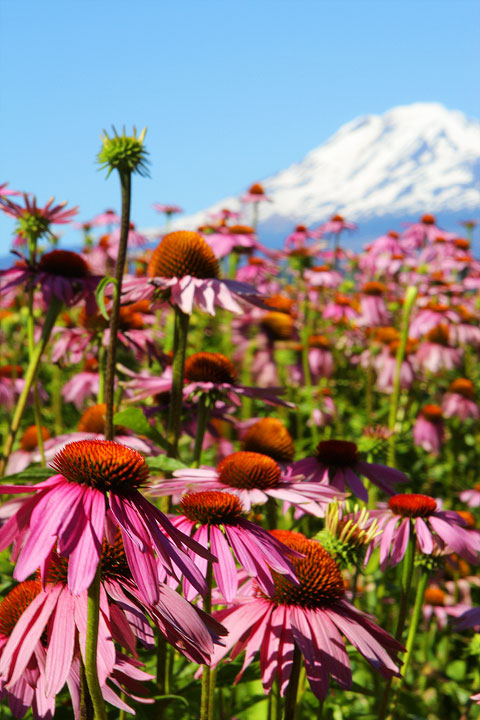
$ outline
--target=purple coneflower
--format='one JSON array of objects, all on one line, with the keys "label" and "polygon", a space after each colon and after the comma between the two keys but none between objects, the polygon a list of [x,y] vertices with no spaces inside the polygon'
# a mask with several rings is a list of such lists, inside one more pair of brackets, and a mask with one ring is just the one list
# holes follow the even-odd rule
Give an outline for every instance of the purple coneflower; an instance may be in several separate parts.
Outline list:
[{"label": "purple coneflower", "polygon": [[251,595],[240,598],[240,603],[214,614],[229,630],[225,648],[216,648],[214,662],[219,662],[230,649],[232,660],[245,650],[245,660],[236,682],[259,651],[262,682],[265,692],[269,693],[276,677],[278,679],[281,696],[285,695],[290,681],[293,665],[303,660],[312,692],[322,701],[326,696],[331,676],[343,689],[348,689],[352,682],[350,663],[342,635],[365,657],[370,664],[386,678],[399,675],[397,654],[404,647],[346,600],[344,582],[337,563],[319,543],[308,539],[300,533],[285,531],[272,531],[274,536],[305,557],[290,557],[300,584],[294,585],[284,576],[274,574],[274,592],[266,593],[256,584],[252,582]]},{"label": "purple coneflower", "polygon": [[427,452],[438,454],[443,443],[444,437],[444,428],[442,410],[440,406],[433,404],[427,404],[421,408],[413,429],[413,436],[414,444],[421,447]]},{"label": "purple coneflower", "polygon": [[348,441],[332,439],[320,442],[317,447],[314,456],[292,463],[290,467],[293,473],[304,475],[308,481],[326,483],[344,493],[347,485],[357,497],[364,501],[368,501],[368,493],[359,476],[362,475],[366,477],[388,495],[394,495],[394,486],[400,482],[408,482],[408,477],[401,471],[384,465],[366,462],[361,459],[356,443]]},{"label": "purple coneflower", "polygon": [[457,378],[450,384],[449,389],[443,398],[442,403],[442,409],[444,417],[458,417],[462,422],[469,418],[476,419],[480,417],[480,410],[477,404],[474,400],[475,392],[472,381],[466,378]]},{"label": "purple coneflower", "polygon": [[154,604],[159,598],[158,582],[157,555],[167,574],[175,576],[179,570],[202,592],[206,591],[205,581],[184,549],[184,544],[201,555],[210,557],[203,548],[175,528],[165,515],[143,497],[138,489],[146,483],[149,471],[144,459],[137,451],[112,441],[85,440],[69,443],[56,455],[51,464],[59,473],[41,483],[31,486],[2,486],[3,492],[14,493],[34,492],[34,496],[25,500],[20,510],[4,524],[0,531],[0,548],[4,549],[14,541],[17,548],[21,547],[14,573],[16,579],[22,581],[39,568],[44,579],[56,542],[59,555],[69,558],[68,586],[75,595],[87,589],[93,580],[99,560],[104,536],[113,541],[117,527],[121,530],[126,556],[134,578],[147,601]]}]

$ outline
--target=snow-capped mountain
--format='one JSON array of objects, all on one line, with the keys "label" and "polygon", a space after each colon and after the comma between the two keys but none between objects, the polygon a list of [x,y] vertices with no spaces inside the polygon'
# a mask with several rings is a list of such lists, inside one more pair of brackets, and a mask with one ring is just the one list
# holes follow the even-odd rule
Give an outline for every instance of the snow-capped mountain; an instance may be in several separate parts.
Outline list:
[{"label": "snow-capped mountain", "polygon": [[[264,239],[276,242],[289,233],[296,224],[315,225],[338,213],[360,224],[359,238],[383,230],[398,229],[402,221],[417,219],[423,213],[434,213],[442,224],[454,229],[459,220],[478,216],[480,206],[480,122],[436,103],[417,103],[395,108],[382,115],[362,116],[343,126],[325,143],[307,154],[303,160],[276,174],[260,181],[273,202],[260,205],[260,231]],[[227,197],[206,210],[178,220],[175,224],[176,228],[192,229],[208,221],[209,215],[224,207],[234,210],[242,209],[237,197]],[[243,214],[243,221],[249,223],[253,207],[246,205]]]}]

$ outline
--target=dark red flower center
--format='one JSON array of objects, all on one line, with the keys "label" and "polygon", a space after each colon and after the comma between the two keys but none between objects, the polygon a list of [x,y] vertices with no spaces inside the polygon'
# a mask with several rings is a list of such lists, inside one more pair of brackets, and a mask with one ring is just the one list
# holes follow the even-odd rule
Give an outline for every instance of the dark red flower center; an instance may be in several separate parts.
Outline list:
[{"label": "dark red flower center", "polygon": [[[269,599],[278,605],[293,605],[312,609],[325,606],[343,597],[345,592],[344,582],[338,564],[319,542],[308,539],[299,532],[273,530],[272,535],[293,550],[301,553],[305,556],[301,558],[293,556],[289,557],[294,567],[299,584],[295,585],[283,575],[272,573],[275,589]],[[257,591],[259,595],[266,596],[261,591]]]},{"label": "dark red flower center", "polygon": [[395,231],[392,230],[387,233],[389,237],[390,237],[394,239],[398,239],[399,237],[399,233]]},{"label": "dark red flower center", "polygon": [[10,591],[0,604],[0,634],[9,637],[21,616],[30,604],[41,591],[42,587],[39,581],[30,580],[19,584]]},{"label": "dark red flower center", "polygon": [[10,379],[19,378],[23,377],[23,368],[19,365],[14,365],[8,364],[0,367],[0,378],[6,378]]},{"label": "dark red flower center", "polygon": [[355,465],[358,460],[358,451],[357,446],[354,442],[333,439],[319,442],[315,452],[315,456],[318,462],[328,466],[341,467],[351,467]]},{"label": "dark red flower center", "polygon": [[116,491],[139,487],[145,483],[150,472],[142,455],[136,451],[113,441],[101,440],[86,440],[68,443],[54,458],[50,465],[69,481],[87,485],[104,492],[111,489]]},{"label": "dark red flower center", "polygon": [[279,420],[272,417],[263,418],[250,427],[243,439],[243,447],[245,451],[263,454],[268,456],[277,462],[289,462],[293,460],[295,451],[294,443],[291,435],[283,423]]},{"label": "dark red flower center", "polygon": [[421,222],[426,225],[433,225],[436,223],[436,219],[434,215],[430,214],[424,214],[421,218]]},{"label": "dark red flower center", "polygon": [[277,486],[281,475],[281,471],[277,463],[270,457],[256,452],[242,451],[238,451],[228,456],[221,461],[217,467],[219,478],[224,484],[241,489],[267,489]]},{"label": "dark red flower center", "polygon": [[295,231],[299,233],[307,232],[306,231],[307,229],[305,225],[297,225]]},{"label": "dark red flower center", "polygon": [[434,423],[442,421],[442,408],[435,404],[428,404],[423,406],[420,410],[420,414],[426,419]]},{"label": "dark red flower center", "polygon": [[389,499],[388,506],[394,514],[406,517],[427,517],[434,513],[437,507],[436,501],[431,497],[421,494],[400,494],[394,496]]},{"label": "dark red flower center", "polygon": [[212,250],[199,233],[188,231],[177,231],[165,235],[153,253],[149,262],[146,274],[151,277],[179,278],[188,275],[196,278],[205,279],[218,278],[220,274],[219,263]]},{"label": "dark red flower center", "polygon": [[206,492],[193,493],[185,495],[180,502],[180,508],[184,515],[193,522],[204,525],[209,524],[217,525],[224,524],[236,524],[237,520],[244,514],[242,504],[237,496],[228,492],[214,491],[204,491]]},{"label": "dark red flower center", "polygon": [[84,259],[78,254],[72,251],[62,250],[54,250],[45,254],[39,259],[38,268],[41,272],[45,272],[51,274],[73,279],[80,278],[84,278],[90,276],[90,270],[88,265]]},{"label": "dark red flower center", "polygon": [[225,383],[234,384],[237,379],[237,373],[232,363],[225,355],[218,353],[200,352],[192,355],[187,358],[185,362],[185,379],[189,382],[211,382],[217,384]]},{"label": "dark red flower center", "polygon": [[470,399],[474,399],[475,392],[473,382],[466,378],[458,378],[451,382],[449,388],[449,392],[458,394],[466,398]]}]

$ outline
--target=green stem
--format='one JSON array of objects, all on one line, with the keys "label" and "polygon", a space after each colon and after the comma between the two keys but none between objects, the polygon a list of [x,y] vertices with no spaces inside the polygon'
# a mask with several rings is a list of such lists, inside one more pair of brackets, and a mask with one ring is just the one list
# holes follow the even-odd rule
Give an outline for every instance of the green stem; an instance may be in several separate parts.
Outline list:
[{"label": "green stem", "polygon": [[80,701],[79,716],[80,720],[94,720],[94,714],[92,702],[88,690],[85,673],[85,668],[81,659],[80,662]]},{"label": "green stem", "polygon": [[[201,689],[200,720],[212,720],[214,705],[213,701],[215,688],[212,679],[212,669],[207,665],[203,668]],[[207,593],[204,599],[204,611],[210,615],[212,610],[212,598],[213,570],[212,563],[208,561],[206,579],[207,589]],[[210,547],[210,539],[208,543]]]},{"label": "green stem", "polygon": [[115,277],[116,283],[113,298],[109,329],[110,333],[107,360],[105,387],[106,414],[105,419],[105,439],[114,440],[114,426],[113,422],[114,408],[114,389],[116,366],[116,354],[122,284],[126,260],[130,222],[131,186],[131,171],[119,172],[121,188],[121,197],[122,203],[120,237],[119,246],[115,269]]},{"label": "green stem", "polygon": [[55,435],[59,436],[63,431],[62,404],[62,398],[61,394],[62,384],[62,380],[60,367],[56,364],[52,364],[52,409],[54,417],[54,425]]},{"label": "green stem", "polygon": [[[35,378],[33,382],[33,407],[37,438],[37,444],[40,454],[42,467],[46,466],[42,428],[42,417],[40,407],[37,379]],[[34,297],[34,290],[33,287],[28,290],[28,309],[27,328],[29,355],[29,361],[31,361],[35,346],[34,333],[35,327],[33,301]],[[32,249],[30,252],[32,260]]]},{"label": "green stem", "polygon": [[103,404],[105,397],[106,361],[106,349],[99,339],[98,359],[99,386],[97,400],[98,404]]},{"label": "green stem", "polygon": [[201,464],[201,460],[204,437],[210,413],[210,409],[208,403],[208,397],[206,394],[202,394],[199,400],[197,418],[197,425],[194,450],[192,467],[199,467]]},{"label": "green stem", "polygon": [[29,393],[36,376],[42,355],[46,347],[56,320],[62,306],[62,302],[55,298],[51,303],[48,309],[40,340],[35,347],[26,372],[24,386],[17,403],[10,425],[10,429],[4,444],[2,455],[0,461],[0,477],[2,477],[17,434],[26,405]]},{"label": "green stem", "polygon": [[[402,638],[408,610],[409,599],[414,568],[415,548],[416,539],[411,524],[410,531],[410,536],[402,566],[402,587],[399,612],[395,635],[395,639],[400,642]],[[386,716],[388,708],[393,678],[388,678],[379,711],[378,720],[384,720]]]},{"label": "green stem", "polygon": [[297,700],[298,688],[302,658],[300,651],[296,645],[295,646],[292,667],[288,686],[287,687],[285,695],[285,699],[284,720],[296,720],[297,714]]},{"label": "green stem", "polygon": [[389,419],[388,427],[392,434],[389,439],[388,465],[395,467],[396,461],[396,428],[400,390],[401,366],[405,356],[406,347],[408,339],[409,321],[411,312],[419,289],[415,286],[409,286],[406,290],[403,309],[401,334],[396,356],[396,362],[393,385],[393,390],[390,402]]},{"label": "green stem", "polygon": [[169,411],[167,433],[167,439],[169,446],[169,456],[174,458],[178,457],[178,443],[180,432],[180,425],[183,402],[183,392],[184,370],[186,351],[188,331],[190,316],[184,313],[176,306],[175,309],[175,334],[174,353],[172,365],[172,386],[171,390]]},{"label": "green stem", "polygon": [[94,579],[91,584],[88,590],[87,609],[87,624],[85,658],[85,673],[89,692],[92,702],[94,710],[94,720],[107,720],[107,715],[98,677],[97,662],[97,651],[100,605],[101,566],[99,562]]},{"label": "green stem", "polygon": [[429,575],[425,568],[421,567],[421,572],[416,591],[415,601],[408,633],[406,644],[406,651],[404,657],[404,662],[402,670],[402,676],[404,679],[409,664],[421,615],[425,590],[427,585]]}]

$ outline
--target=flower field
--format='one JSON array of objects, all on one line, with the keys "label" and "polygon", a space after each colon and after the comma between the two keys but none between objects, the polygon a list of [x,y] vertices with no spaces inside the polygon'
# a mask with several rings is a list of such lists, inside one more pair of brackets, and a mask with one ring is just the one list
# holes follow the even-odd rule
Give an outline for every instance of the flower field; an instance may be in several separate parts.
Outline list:
[{"label": "flower field", "polygon": [[480,408],[477,399],[480,377],[480,262],[471,251],[476,222],[466,220],[460,234],[440,228],[430,213],[372,240],[358,253],[348,248],[357,226],[337,214],[317,227],[296,226],[280,248],[265,247],[257,227],[269,195],[255,182],[242,198],[243,211],[222,210],[196,231],[169,228],[181,207],[156,203],[166,228],[152,246],[131,221],[130,205],[136,174],[149,174],[144,132],[103,135],[98,161],[112,182],[120,180],[119,214],[110,209],[78,225],[80,252],[59,248],[54,228],[72,222],[78,210],[51,200],[42,208],[33,197],[0,184],[0,210],[12,218],[14,257],[10,268],[0,271],[0,420],[2,430],[0,532],[0,718],[22,717],[94,720],[129,716],[162,720],[471,719],[480,715],[480,531]]}]

